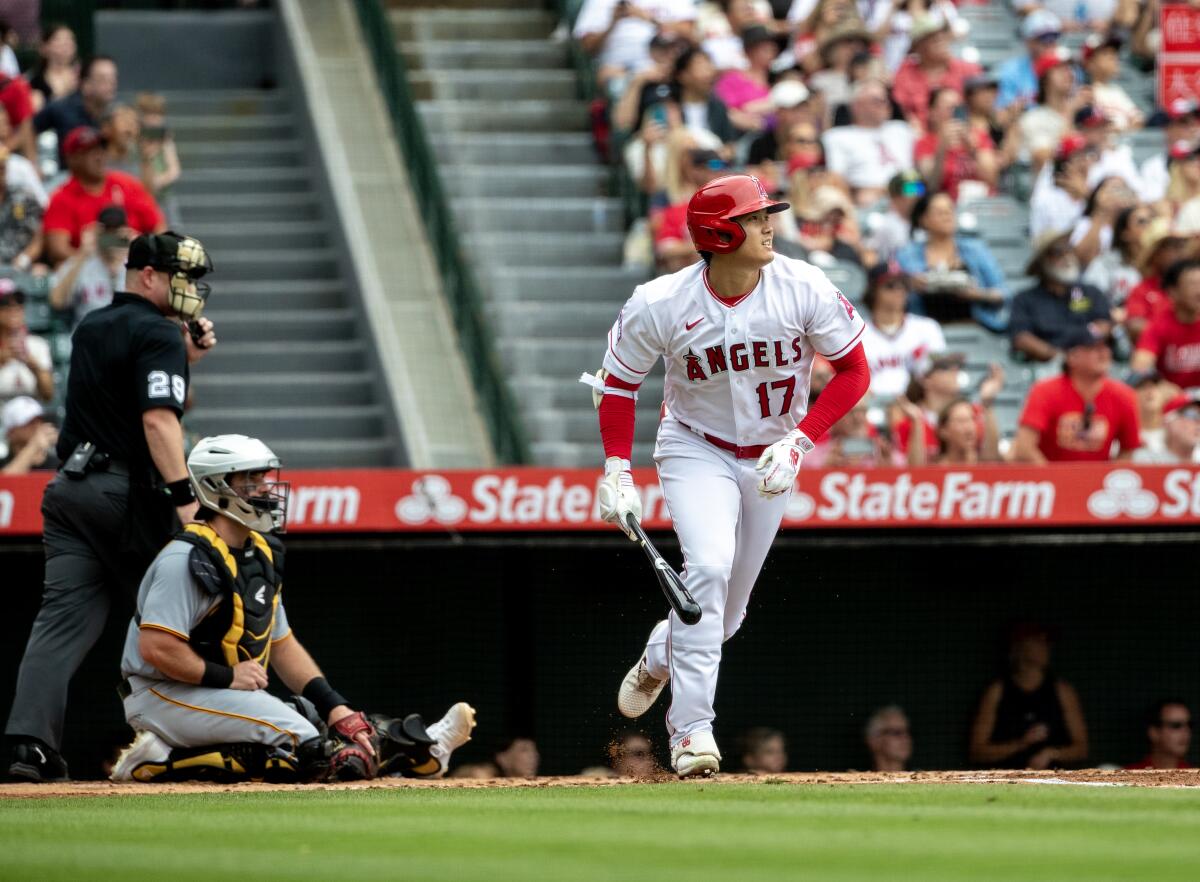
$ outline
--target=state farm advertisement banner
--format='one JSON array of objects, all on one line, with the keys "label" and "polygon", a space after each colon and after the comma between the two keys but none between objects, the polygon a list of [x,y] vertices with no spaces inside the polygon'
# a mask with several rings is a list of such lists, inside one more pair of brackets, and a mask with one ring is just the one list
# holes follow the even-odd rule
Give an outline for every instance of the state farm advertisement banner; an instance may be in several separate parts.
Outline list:
[{"label": "state farm advertisement banner", "polygon": [[[997,527],[1165,525],[1200,523],[1200,467],[1119,467],[1081,464],[1029,468],[1001,465],[961,468],[803,471],[784,520],[784,529],[900,527]],[[421,472],[398,470],[297,471],[285,473],[291,484],[288,530],[294,533],[344,533],[614,530],[599,519],[596,493],[599,471],[532,468],[490,470]],[[0,479],[0,536],[35,536],[41,532],[40,499],[50,474]],[[635,470],[647,528],[669,529],[670,521],[654,469]]]}]

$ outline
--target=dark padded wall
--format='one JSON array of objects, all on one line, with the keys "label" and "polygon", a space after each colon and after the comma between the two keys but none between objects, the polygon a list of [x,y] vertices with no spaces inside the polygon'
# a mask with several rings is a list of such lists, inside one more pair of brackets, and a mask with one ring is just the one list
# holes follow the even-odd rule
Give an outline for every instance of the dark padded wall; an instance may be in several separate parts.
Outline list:
[{"label": "dark padded wall", "polygon": [[[1166,536],[1141,544],[1087,537],[1085,541],[1023,543],[1011,537],[967,545],[933,537],[915,544],[851,543],[793,535],[781,539],[767,564],[742,630],[727,646],[718,693],[717,733],[732,768],[734,735],[753,725],[774,725],[787,732],[793,769],[862,768],[861,728],[872,708],[894,701],[909,709],[914,731],[917,768],[964,767],[967,724],[981,688],[998,671],[1000,634],[1013,619],[1034,616],[1059,629],[1054,667],[1079,690],[1093,737],[1092,763],[1133,761],[1142,752],[1140,713],[1154,697],[1178,694],[1196,708],[1200,698],[1200,604],[1193,543]],[[470,539],[461,544],[359,539],[332,544],[293,539],[284,596],[293,625],[338,688],[370,711],[421,712],[432,721],[455,699],[469,699],[479,711],[477,738],[460,753],[463,760],[483,759],[506,735],[526,733],[538,738],[545,773],[571,773],[602,760],[604,746],[624,725],[613,709],[617,684],[665,606],[640,554],[624,540]],[[76,777],[96,776],[102,759],[127,736],[113,688],[126,605],[74,683],[66,751]],[[15,672],[37,601],[41,562],[35,548],[0,551],[6,607],[0,663],[0,705],[7,709]],[[640,722],[661,750],[665,699]]]}]

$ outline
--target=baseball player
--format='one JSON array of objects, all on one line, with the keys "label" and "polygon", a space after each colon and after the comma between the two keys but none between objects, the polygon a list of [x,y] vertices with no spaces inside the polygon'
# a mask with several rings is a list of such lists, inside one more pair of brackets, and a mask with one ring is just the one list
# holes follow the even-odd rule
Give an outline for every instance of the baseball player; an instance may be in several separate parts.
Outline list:
[{"label": "baseball player", "polygon": [[[196,518],[159,553],[143,579],[123,652],[121,692],[127,719],[138,734],[113,767],[112,779],[145,781],[193,779],[240,780],[251,778],[294,781],[367,778],[385,774],[440,778],[454,749],[469,740],[475,711],[461,701],[427,731],[418,715],[395,719],[354,711],[330,685],[292,631],[281,598],[285,553],[278,536],[284,529],[288,485],[278,480],[279,461],[263,442],[239,434],[203,438],[189,455],[187,466],[200,508]],[[286,702],[266,692],[269,665],[295,695]]]},{"label": "baseball player", "polygon": [[[629,472],[638,388],[659,357],[665,364],[665,401],[654,454],[665,499],[685,557],[684,581],[704,613],[698,625],[684,626],[673,612],[653,629],[642,654],[619,686],[618,707],[627,718],[644,714],[669,680],[673,697],[666,719],[673,767],[681,778],[717,772],[721,756],[713,736],[714,700],[722,644],[738,630],[754,583],[783,516],[804,453],[867,392],[870,374],[860,341],[865,322],[817,267],[774,254],[771,215],[790,207],[772,199],[753,175],[728,175],[706,184],[691,199],[686,216],[691,238],[704,261],[637,287],[611,328],[597,391],[600,428],[606,459],[599,497],[601,516],[626,530],[627,515],[640,519],[642,506]],[[819,352],[837,371],[811,409],[807,408],[811,364]]]}]

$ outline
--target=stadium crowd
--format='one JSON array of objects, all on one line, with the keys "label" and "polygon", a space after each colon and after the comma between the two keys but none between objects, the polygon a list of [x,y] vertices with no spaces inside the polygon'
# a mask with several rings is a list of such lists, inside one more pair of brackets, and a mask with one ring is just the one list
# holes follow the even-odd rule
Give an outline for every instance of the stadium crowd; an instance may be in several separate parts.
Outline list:
[{"label": "stadium crowd", "polygon": [[[775,250],[819,264],[863,311],[870,327],[863,341],[872,369],[871,397],[832,430],[811,456],[811,465],[890,465],[1129,460],[1160,463],[1200,461],[1200,273],[1195,234],[1200,231],[1200,109],[1184,98],[1161,108],[1141,105],[1122,84],[1122,74],[1151,69],[1157,45],[1156,3],[1128,0],[1012,1],[998,18],[970,0],[584,0],[572,30],[580,48],[592,58],[598,87],[593,116],[597,147],[626,176],[634,220],[626,240],[626,264],[660,272],[676,271],[698,259],[685,229],[686,202],[699,187],[730,170],[754,173],[771,194],[793,205],[776,223]],[[983,67],[971,19],[1015,29],[1012,54]],[[1000,260],[990,240],[999,224],[1021,263]],[[997,399],[1020,411],[1004,426],[995,413]],[[812,393],[818,396],[830,369],[816,365]],[[1136,137],[1151,150],[1137,162],[1128,141]],[[950,328],[966,343],[961,353],[946,344]]]},{"label": "stadium crowd", "polygon": [[20,474],[33,469],[56,469],[54,426],[61,414],[72,330],[85,315],[108,304],[123,280],[129,243],[140,232],[160,232],[181,222],[172,187],[182,173],[178,154],[166,122],[167,105],[161,94],[139,93],[132,105],[118,100],[119,74],[117,60],[101,54],[80,60],[74,33],[65,24],[47,25],[27,70],[20,70],[15,32],[0,21],[0,160],[0,388],[0,474]]}]

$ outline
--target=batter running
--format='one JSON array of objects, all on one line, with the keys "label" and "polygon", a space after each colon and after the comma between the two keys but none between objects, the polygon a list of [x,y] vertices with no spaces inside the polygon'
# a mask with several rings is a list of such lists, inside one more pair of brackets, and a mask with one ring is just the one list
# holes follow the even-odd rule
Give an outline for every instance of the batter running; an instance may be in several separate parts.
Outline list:
[{"label": "batter running", "polygon": [[[713,735],[714,701],[722,644],[738,630],[753,586],[783,515],[803,457],[834,422],[850,411],[868,389],[870,374],[860,341],[865,325],[857,311],[816,266],[774,254],[771,215],[790,206],[772,200],[753,175],[728,175],[708,183],[691,199],[686,216],[691,237],[704,261],[637,287],[610,330],[598,403],[600,428],[606,459],[599,499],[602,518],[621,526],[630,512],[640,520],[642,507],[630,473],[637,389],[660,357],[666,366],[664,408],[654,455],[665,498],[685,559],[684,580],[704,614],[697,626],[684,626],[673,612],[653,629],[640,658],[621,683],[617,706],[626,717],[638,717],[650,708],[669,680],[673,698],[666,718],[673,766],[681,778],[717,772],[721,756]],[[809,410],[810,366],[817,352],[831,361],[837,373]]]}]

